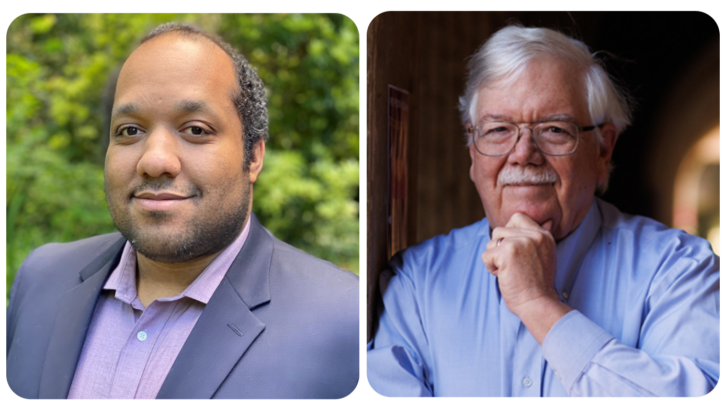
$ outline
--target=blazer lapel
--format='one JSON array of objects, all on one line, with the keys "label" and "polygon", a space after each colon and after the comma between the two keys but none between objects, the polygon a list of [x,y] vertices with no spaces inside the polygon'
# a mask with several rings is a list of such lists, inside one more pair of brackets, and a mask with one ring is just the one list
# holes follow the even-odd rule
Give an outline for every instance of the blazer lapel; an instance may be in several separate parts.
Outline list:
[{"label": "blazer lapel", "polygon": [[273,239],[252,213],[250,220],[250,231],[245,244],[199,318],[168,374],[157,396],[160,399],[174,399],[211,398],[222,383],[246,351],[265,328],[264,323],[256,317],[252,310],[270,300],[269,281],[269,273],[272,257]]},{"label": "blazer lapel", "polygon": [[105,251],[80,272],[80,284],[62,295],[50,342],[48,347],[40,380],[39,393],[39,398],[59,399],[67,397],[98,297],[106,280],[112,269],[118,262],[125,239],[120,238],[112,242]]}]

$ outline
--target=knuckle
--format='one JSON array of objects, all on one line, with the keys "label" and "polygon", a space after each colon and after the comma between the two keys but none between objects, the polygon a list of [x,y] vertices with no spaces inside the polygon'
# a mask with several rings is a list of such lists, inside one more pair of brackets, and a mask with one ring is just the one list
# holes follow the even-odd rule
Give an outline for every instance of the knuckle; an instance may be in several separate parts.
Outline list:
[{"label": "knuckle", "polygon": [[522,246],[526,249],[528,250],[534,247],[535,245],[534,239],[531,238],[533,237],[524,237],[526,238],[522,239]]},{"label": "knuckle", "polygon": [[555,242],[555,240],[551,232],[547,231],[544,231],[544,236],[547,240],[551,242]]}]

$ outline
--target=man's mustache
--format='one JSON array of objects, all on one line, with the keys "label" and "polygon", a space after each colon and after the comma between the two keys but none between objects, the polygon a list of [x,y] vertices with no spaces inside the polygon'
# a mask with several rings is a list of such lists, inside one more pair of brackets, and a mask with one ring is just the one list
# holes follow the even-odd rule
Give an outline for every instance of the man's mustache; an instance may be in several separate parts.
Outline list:
[{"label": "man's mustache", "polygon": [[552,169],[548,167],[528,166],[505,166],[499,174],[498,177],[498,182],[503,185],[538,184],[555,184],[559,179],[557,173]]},{"label": "man's mustache", "polygon": [[143,192],[147,192],[166,191],[176,193],[186,197],[197,196],[201,196],[202,194],[201,190],[194,184],[190,184],[181,188],[178,186],[174,186],[174,179],[168,178],[164,178],[160,179],[154,179],[146,180],[132,190],[132,196],[135,196]]}]

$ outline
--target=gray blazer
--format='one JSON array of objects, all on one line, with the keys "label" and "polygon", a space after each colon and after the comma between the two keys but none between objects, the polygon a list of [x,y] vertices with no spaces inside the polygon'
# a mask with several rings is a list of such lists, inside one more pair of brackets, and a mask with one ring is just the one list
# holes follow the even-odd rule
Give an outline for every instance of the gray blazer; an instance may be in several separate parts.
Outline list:
[{"label": "gray blazer", "polygon": [[[252,214],[248,239],[201,315],[169,372],[157,398],[340,398],[350,394],[357,385],[359,374],[359,296],[357,276],[311,256],[274,238]],[[118,232],[65,244],[50,244],[33,251],[24,262],[15,280],[7,313],[7,378],[10,388],[22,398],[66,398],[71,384],[97,300],[110,273],[118,263],[125,240]]]}]

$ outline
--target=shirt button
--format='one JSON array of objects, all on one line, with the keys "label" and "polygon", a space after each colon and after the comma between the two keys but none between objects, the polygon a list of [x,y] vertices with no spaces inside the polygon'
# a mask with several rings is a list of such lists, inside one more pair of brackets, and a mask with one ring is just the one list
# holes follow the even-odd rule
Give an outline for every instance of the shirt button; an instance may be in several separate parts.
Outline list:
[{"label": "shirt button", "polygon": [[524,378],[523,383],[524,386],[529,387],[532,385],[532,381],[529,377],[525,377],[527,378]]},{"label": "shirt button", "polygon": [[558,379],[561,379],[561,375],[557,372],[559,371],[554,371],[555,374]]},{"label": "shirt button", "polygon": [[569,296],[568,292],[563,292],[562,295],[564,299],[568,299],[569,297]]},{"label": "shirt button", "polygon": [[138,340],[143,342],[144,341],[147,339],[147,334],[145,331],[141,331],[137,333],[137,338]]}]

